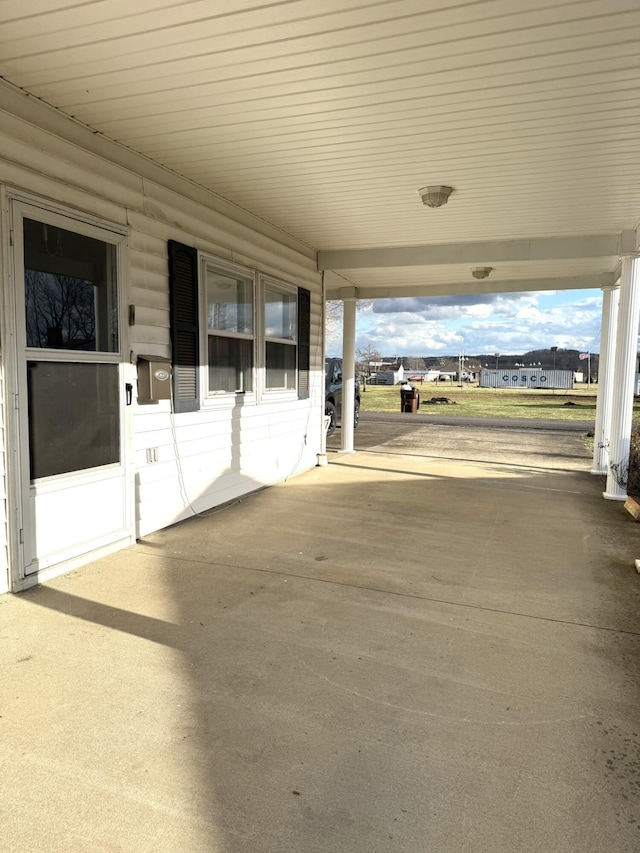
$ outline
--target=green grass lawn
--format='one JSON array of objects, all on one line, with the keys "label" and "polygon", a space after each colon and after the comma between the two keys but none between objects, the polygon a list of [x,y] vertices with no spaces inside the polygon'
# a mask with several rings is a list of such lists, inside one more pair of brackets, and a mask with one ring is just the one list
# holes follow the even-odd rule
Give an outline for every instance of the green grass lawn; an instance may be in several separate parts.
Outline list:
[{"label": "green grass lawn", "polygon": [[[422,384],[414,383],[420,395],[420,413],[428,414],[435,412],[449,416],[470,416],[496,418],[518,418],[572,420],[595,420],[597,387],[593,386],[567,391],[562,390],[541,392],[535,389],[508,389],[480,388],[474,385],[466,385],[461,388],[456,383],[444,382],[431,382]],[[391,386],[367,386],[366,391],[361,391],[361,411],[366,412],[400,412],[400,388]],[[433,397],[446,397],[455,402],[455,405],[434,405],[427,402]],[[640,417],[640,404],[635,402],[635,417]]]}]

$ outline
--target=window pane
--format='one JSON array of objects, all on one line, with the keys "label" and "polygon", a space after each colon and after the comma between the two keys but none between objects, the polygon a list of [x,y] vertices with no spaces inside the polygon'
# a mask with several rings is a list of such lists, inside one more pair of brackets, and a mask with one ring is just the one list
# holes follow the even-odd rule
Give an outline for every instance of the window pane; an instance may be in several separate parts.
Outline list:
[{"label": "window pane", "polygon": [[265,287],[265,336],[295,341],[296,336],[297,297],[293,294],[284,293]]},{"label": "window pane", "polygon": [[282,389],[295,390],[296,386],[296,346],[290,344],[269,342],[269,340],[266,344],[266,386],[268,390]]},{"label": "window pane", "polygon": [[253,335],[253,281],[245,279],[240,279],[216,271],[207,266],[206,271],[207,317],[208,328],[212,330]]},{"label": "window pane", "polygon": [[209,335],[208,342],[209,377],[209,392],[251,392],[253,388],[253,340]]},{"label": "window pane", "polygon": [[24,255],[26,334],[28,347],[64,349],[83,351],[118,352],[118,328],[116,278],[116,249],[114,245],[51,225],[33,220],[24,219]]},{"label": "window pane", "polygon": [[30,361],[28,365],[28,397],[30,474],[31,480],[120,462],[120,431],[118,365],[108,364],[36,362]]}]

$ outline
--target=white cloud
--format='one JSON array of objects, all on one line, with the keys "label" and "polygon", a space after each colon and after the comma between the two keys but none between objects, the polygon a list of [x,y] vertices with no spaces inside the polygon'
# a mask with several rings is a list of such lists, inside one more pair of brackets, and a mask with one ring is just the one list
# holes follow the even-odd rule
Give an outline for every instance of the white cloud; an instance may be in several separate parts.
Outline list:
[{"label": "white cloud", "polygon": [[[386,355],[453,355],[463,350],[471,354],[494,353],[516,354],[552,346],[593,351],[598,351],[601,309],[601,293],[584,292],[546,292],[467,295],[429,298],[385,299],[367,303],[358,309],[357,348],[374,347]],[[330,355],[340,351],[340,340],[327,345]]]}]

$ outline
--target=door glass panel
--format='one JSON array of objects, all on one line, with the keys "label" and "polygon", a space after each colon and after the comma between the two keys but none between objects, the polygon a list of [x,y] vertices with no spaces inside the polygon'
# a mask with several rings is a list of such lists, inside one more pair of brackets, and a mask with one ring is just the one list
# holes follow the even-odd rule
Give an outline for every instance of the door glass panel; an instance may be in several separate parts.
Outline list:
[{"label": "door glass panel", "polygon": [[24,258],[26,333],[27,347],[99,352],[118,352],[118,330],[116,275],[116,247],[111,244],[46,223],[24,219]]},{"label": "door glass panel", "polygon": [[30,473],[31,480],[120,462],[120,415],[118,365],[108,364],[29,361],[27,365]]}]

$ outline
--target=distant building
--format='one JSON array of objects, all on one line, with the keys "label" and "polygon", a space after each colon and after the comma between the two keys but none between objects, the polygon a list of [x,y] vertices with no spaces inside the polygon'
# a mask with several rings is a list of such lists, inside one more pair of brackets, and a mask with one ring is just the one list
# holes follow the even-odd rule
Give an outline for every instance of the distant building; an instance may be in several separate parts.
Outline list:
[{"label": "distant building", "polygon": [[544,368],[530,367],[524,368],[482,369],[480,377],[480,387],[493,388],[524,388],[557,389],[567,390],[573,388],[573,372],[569,370],[545,370]]}]

